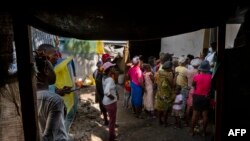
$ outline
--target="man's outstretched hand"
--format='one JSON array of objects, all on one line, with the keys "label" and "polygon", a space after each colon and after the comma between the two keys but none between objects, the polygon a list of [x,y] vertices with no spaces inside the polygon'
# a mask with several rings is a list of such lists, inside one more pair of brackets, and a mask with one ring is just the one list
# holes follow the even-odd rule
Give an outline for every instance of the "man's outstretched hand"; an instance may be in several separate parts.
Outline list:
[{"label": "man's outstretched hand", "polygon": [[72,87],[68,86],[64,86],[62,89],[58,88],[56,88],[56,93],[62,96],[66,95],[64,94],[68,94],[72,91]]}]

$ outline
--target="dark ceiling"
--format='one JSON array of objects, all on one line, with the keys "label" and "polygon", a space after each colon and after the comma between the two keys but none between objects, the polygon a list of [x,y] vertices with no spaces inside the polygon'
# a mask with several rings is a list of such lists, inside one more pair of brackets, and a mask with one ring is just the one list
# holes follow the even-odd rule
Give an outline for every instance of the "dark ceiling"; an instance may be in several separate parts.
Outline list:
[{"label": "dark ceiling", "polygon": [[88,40],[94,40],[98,39],[105,40],[138,40],[153,39],[175,35],[193,31],[205,28],[210,28],[228,23],[243,23],[247,6],[241,6],[244,4],[227,2],[226,4],[204,3],[198,3],[186,5],[184,4],[153,4],[145,6],[141,6],[129,4],[120,7],[112,5],[91,5],[85,6],[67,5],[67,7],[62,6],[57,8],[48,7],[44,8],[38,7],[26,10],[25,14],[30,25],[49,33],[67,37],[73,37]]}]

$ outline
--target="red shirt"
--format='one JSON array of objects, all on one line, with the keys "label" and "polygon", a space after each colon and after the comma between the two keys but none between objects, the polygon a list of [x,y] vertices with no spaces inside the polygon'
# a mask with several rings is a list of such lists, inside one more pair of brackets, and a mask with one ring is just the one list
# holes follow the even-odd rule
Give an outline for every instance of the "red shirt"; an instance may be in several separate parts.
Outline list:
[{"label": "red shirt", "polygon": [[124,86],[127,91],[130,92],[131,91],[130,82],[129,80],[126,80],[125,85],[126,86]]},{"label": "red shirt", "polygon": [[200,74],[196,74],[193,78],[193,80],[196,84],[194,91],[194,94],[199,95],[207,96],[211,88],[212,75],[210,74],[206,74],[202,73]]}]

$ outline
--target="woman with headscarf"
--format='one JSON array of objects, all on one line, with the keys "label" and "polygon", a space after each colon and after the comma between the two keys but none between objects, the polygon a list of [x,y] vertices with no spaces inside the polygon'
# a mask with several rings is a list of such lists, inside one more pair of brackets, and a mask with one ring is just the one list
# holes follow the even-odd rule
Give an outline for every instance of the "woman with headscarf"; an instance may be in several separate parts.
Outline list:
[{"label": "woman with headscarf", "polygon": [[177,85],[181,86],[182,90],[181,89],[181,93],[183,96],[183,102],[182,107],[183,113],[185,113],[186,107],[186,103],[188,92],[188,84],[187,73],[186,62],[186,58],[182,56],[182,57],[179,58],[178,63],[179,61],[179,66],[175,68],[175,75],[176,85]]},{"label": "woman with headscarf", "polygon": [[145,89],[143,97],[143,102],[145,111],[149,114],[150,117],[153,117],[154,115],[154,95],[153,91],[154,77],[151,66],[149,64],[145,64],[144,66],[145,70],[143,74],[144,78]]},{"label": "woman with headscarf", "polygon": [[128,74],[129,80],[130,78],[131,92],[132,98],[131,100],[133,109],[137,118],[143,118],[140,115],[142,108],[142,103],[143,89],[144,85],[143,80],[143,74],[140,68],[140,58],[137,56],[135,56],[132,61],[133,63],[133,67],[129,69]]},{"label": "woman with headscarf", "polygon": [[176,84],[181,86],[183,88],[187,86],[187,81],[188,83],[187,78],[187,68],[185,66],[186,59],[184,57],[180,57],[178,60],[179,66],[175,68],[175,72],[176,76],[175,74],[176,80]]},{"label": "woman with headscarf", "polygon": [[[159,71],[156,75],[155,82],[156,80],[157,86],[157,90],[155,100],[155,109],[157,110],[159,117],[159,123],[161,126],[164,122],[165,127],[166,126],[168,125],[167,121],[168,119],[168,115],[170,114],[172,106],[173,100],[174,102],[175,96],[173,92],[172,93],[173,83],[173,79],[172,66],[172,62],[170,61],[168,61],[164,63],[162,67],[163,70],[159,70]],[[163,121],[162,119],[163,117]]]},{"label": "woman with headscarf", "polygon": [[187,70],[188,86],[189,90],[187,100],[186,118],[186,124],[189,125],[190,115],[190,113],[192,109],[193,94],[194,90],[193,85],[192,87],[193,77],[194,75],[198,74],[198,68],[201,62],[201,59],[197,58],[196,58],[192,60],[190,64],[192,65],[192,69],[188,70]]}]

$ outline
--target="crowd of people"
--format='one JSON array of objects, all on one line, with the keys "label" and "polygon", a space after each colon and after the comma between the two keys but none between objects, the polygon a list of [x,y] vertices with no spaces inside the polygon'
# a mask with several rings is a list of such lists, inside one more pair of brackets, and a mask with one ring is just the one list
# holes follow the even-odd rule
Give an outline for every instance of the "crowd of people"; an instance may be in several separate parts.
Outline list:
[{"label": "crowd of people", "polygon": [[[160,53],[158,61],[154,56],[149,57],[147,63],[143,63],[140,56],[134,56],[130,62],[126,64],[126,71],[124,83],[123,104],[125,108],[131,109],[136,118],[142,119],[147,118],[158,118],[159,124],[166,127],[169,126],[168,117],[172,116],[175,120],[175,128],[181,128],[184,126],[189,126],[191,135],[195,135],[197,126],[198,124],[202,129],[201,133],[205,136],[207,132],[208,116],[209,110],[214,108],[213,101],[210,96],[212,87],[212,75],[216,60],[216,53],[214,48],[212,48],[205,58],[199,57],[195,57],[190,54],[186,56],[174,57],[173,54],[165,53]],[[109,54],[103,54],[102,59],[97,64],[97,68],[93,75],[96,82],[96,102],[99,102],[100,108],[104,118],[104,125],[109,125],[109,139],[113,141],[115,138],[115,134],[114,130],[117,126],[115,122],[116,121],[117,101],[119,98],[119,94],[117,93],[115,79],[115,68],[116,64],[112,61]],[[146,112],[147,117],[141,113]]]},{"label": "crowd of people", "polygon": [[[181,128],[183,122],[191,128],[191,134],[195,135],[195,127],[201,118],[203,130],[203,135],[206,135],[206,129],[208,122],[208,116],[209,108],[212,106],[210,97],[212,86],[212,75],[216,60],[216,53],[213,47],[205,58],[195,57],[191,55],[176,57],[168,53],[161,53],[158,60],[152,56],[148,58],[148,64],[143,63],[140,56],[133,57],[130,63],[126,64],[126,76],[124,80],[124,97],[123,105],[127,108],[131,108],[136,118],[146,118],[140,114],[144,111],[151,118],[158,118],[160,125],[168,126],[168,116],[174,116],[176,123],[176,128]],[[67,58],[63,59],[57,49],[52,46],[47,44],[43,44],[35,51],[34,58],[34,70],[37,81],[37,94],[38,122],[41,140],[68,140],[68,133],[76,112],[78,99],[76,94],[72,94],[72,89],[76,88],[74,81],[74,65],[72,59]],[[115,128],[119,126],[116,124],[117,102],[119,95],[116,88],[116,64],[112,60],[110,54],[103,54],[102,59],[98,61],[96,70],[93,74],[96,84],[96,100],[99,104],[101,112],[104,118],[104,125],[109,126],[109,140],[112,141],[116,140],[115,132]],[[10,93],[12,85],[2,85],[1,93]],[[71,94],[75,103],[69,105],[65,98]],[[13,104],[14,107],[18,106],[16,112],[17,117],[21,118],[20,111],[18,102]],[[17,122],[19,126],[22,127],[21,122]],[[23,137],[21,131],[19,136]],[[8,70],[2,71],[8,73]]]},{"label": "crowd of people", "polygon": [[[207,133],[207,127],[209,120],[213,121],[214,119],[208,119],[209,116],[213,118],[215,105],[214,94],[212,91],[213,87],[212,83],[213,73],[216,61],[215,43],[212,43],[208,53],[205,58],[199,57],[195,57],[189,54],[185,56],[176,57],[168,53],[160,53],[158,61],[154,56],[148,57],[148,64],[142,63],[139,56],[136,56],[127,64],[128,70],[124,85],[124,107],[131,108],[136,118],[144,118],[141,113],[145,111],[150,118],[158,118],[159,125],[169,126],[168,117],[173,116],[175,119],[175,128],[181,128],[184,126],[189,126],[191,135],[195,135],[197,131],[197,126],[200,126],[201,131],[199,131],[204,137]],[[207,115],[211,113],[211,116]]]}]

